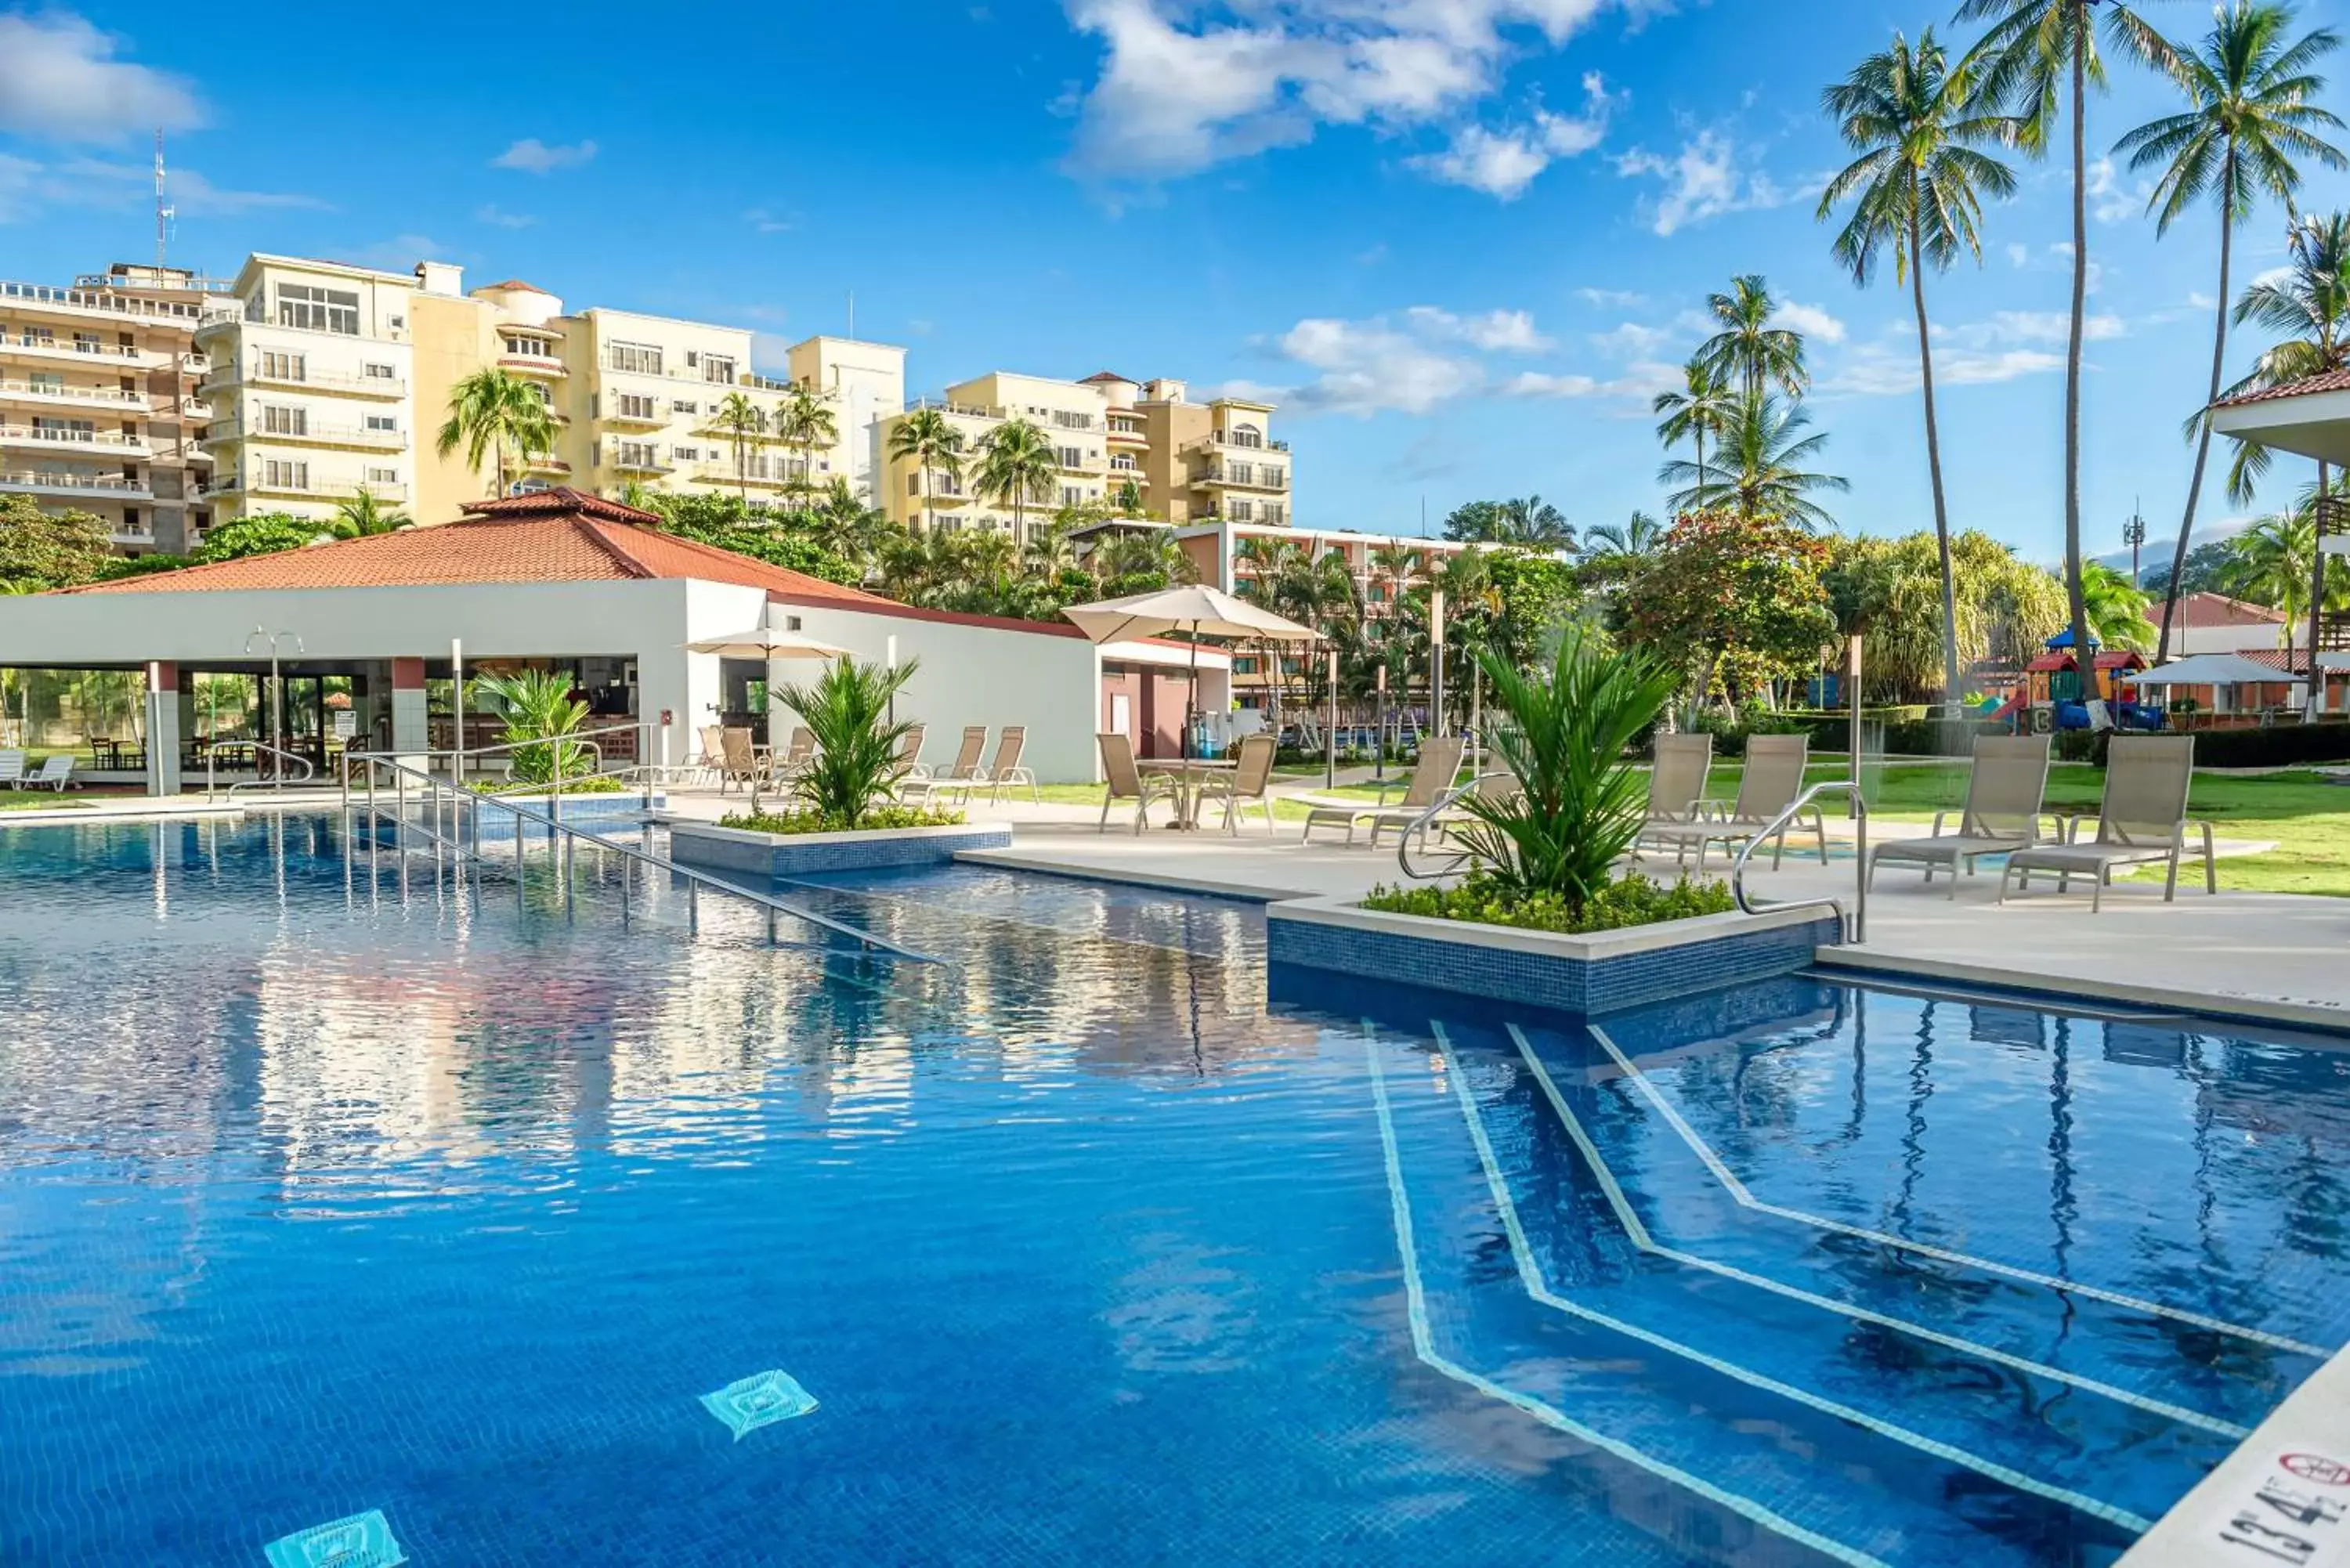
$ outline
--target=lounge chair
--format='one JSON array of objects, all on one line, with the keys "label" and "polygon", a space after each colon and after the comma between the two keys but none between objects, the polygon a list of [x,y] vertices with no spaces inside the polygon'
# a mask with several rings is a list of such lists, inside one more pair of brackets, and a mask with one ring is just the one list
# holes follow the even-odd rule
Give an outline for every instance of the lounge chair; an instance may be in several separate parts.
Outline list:
[{"label": "lounge chair", "polygon": [[1223,826],[1228,834],[1237,836],[1240,813],[1248,804],[1261,805],[1269,835],[1277,831],[1270,789],[1277,746],[1274,736],[1260,733],[1241,739],[1235,752],[1235,765],[1229,773],[1208,775],[1199,786],[1198,808],[1218,801],[1223,805]]},{"label": "lounge chair", "polygon": [[2087,844],[2076,842],[2081,818],[2071,818],[2064,843],[2034,845],[2011,855],[2002,876],[2000,900],[2005,903],[2012,877],[2016,891],[2027,891],[2033,872],[2055,873],[2061,893],[2068,891],[2071,877],[2083,874],[2092,880],[2092,912],[2100,909],[2102,892],[2116,867],[2166,862],[2165,902],[2175,900],[2180,857],[2190,850],[2189,830],[2199,828],[2207,894],[2216,895],[2216,870],[2211,824],[2191,822],[2185,816],[2193,772],[2193,736],[2136,736],[2115,734],[2110,740],[2096,838]]},{"label": "lounge chair", "polygon": [[919,722],[910,724],[900,739],[895,760],[897,772],[892,784],[893,792],[901,787],[907,780],[927,777],[927,771],[920,763],[920,756],[926,736],[926,724]]},{"label": "lounge chair", "polygon": [[1368,826],[1371,848],[1378,848],[1380,830],[1392,827],[1400,834],[1409,830],[1455,782],[1466,742],[1461,736],[1449,736],[1424,740],[1411,774],[1400,784],[1402,797],[1390,805],[1383,791],[1399,787],[1394,782],[1383,787],[1382,798],[1376,805],[1323,804],[1311,806],[1301,842],[1306,841],[1316,826],[1344,826],[1348,845],[1352,845],[1357,826]]},{"label": "lounge chair", "polygon": [[1024,785],[1029,788],[1035,802],[1041,805],[1041,794],[1034,773],[1020,763],[1024,751],[1025,725],[1006,725],[1001,732],[993,759],[982,772],[981,777],[991,788],[993,801],[1000,803],[1006,788]]},{"label": "lounge chair", "polygon": [[986,744],[987,726],[974,724],[964,728],[955,760],[946,773],[905,779],[898,788],[900,800],[934,802],[945,795],[960,793],[967,803],[972,784],[984,781],[984,773],[979,762]]},{"label": "lounge chair", "polygon": [[806,725],[797,725],[792,730],[785,756],[779,760],[769,757],[769,771],[771,777],[780,782],[787,782],[802,771],[815,754],[815,741],[811,731]]},{"label": "lounge chair", "polygon": [[1180,810],[1180,794],[1175,779],[1160,774],[1142,774],[1136,763],[1131,741],[1123,733],[1104,732],[1097,737],[1107,788],[1097,831],[1106,831],[1112,805],[1129,799],[1135,803],[1134,831],[1139,835],[1146,824],[1149,805],[1155,800],[1162,800]]},{"label": "lounge chair", "polygon": [[[1755,838],[1796,800],[1803,791],[1808,755],[1807,735],[1755,735],[1749,738],[1737,800],[1726,814],[1711,805],[1688,823],[1652,823],[1645,827],[1636,848],[1670,849],[1682,863],[1694,848],[1700,868],[1710,846],[1719,843],[1727,852]],[[1810,823],[1822,864],[1828,860],[1824,818],[1815,805],[1794,816],[1773,835],[1773,868],[1782,865],[1787,834]]]},{"label": "lounge chair", "polygon": [[47,787],[61,793],[68,786],[74,766],[73,755],[60,753],[47,756],[37,774],[19,777],[16,787]]},{"label": "lounge chair", "polygon": [[1701,732],[1656,735],[1653,740],[1648,799],[1642,831],[1645,836],[1650,825],[1684,826],[1697,819],[1705,805],[1705,790],[1711,759],[1712,735]]},{"label": "lounge chair", "polygon": [[764,783],[764,766],[754,745],[751,730],[746,727],[727,727],[721,731],[721,758],[720,779],[722,794],[729,782],[754,788]]},{"label": "lounge chair", "polygon": [[24,779],[27,754],[22,750],[0,750],[0,784],[5,784],[12,788],[18,787]]},{"label": "lounge chair", "polygon": [[1967,792],[1954,833],[1943,832],[1950,812],[1937,812],[1929,836],[1887,841],[1871,849],[1866,877],[1872,887],[1877,867],[1885,861],[1922,865],[1929,885],[1938,867],[1947,867],[1950,873],[1948,897],[1955,900],[1961,868],[1971,877],[1980,857],[2008,854],[2038,843],[2050,758],[2050,739],[2044,735],[1976,737]]}]

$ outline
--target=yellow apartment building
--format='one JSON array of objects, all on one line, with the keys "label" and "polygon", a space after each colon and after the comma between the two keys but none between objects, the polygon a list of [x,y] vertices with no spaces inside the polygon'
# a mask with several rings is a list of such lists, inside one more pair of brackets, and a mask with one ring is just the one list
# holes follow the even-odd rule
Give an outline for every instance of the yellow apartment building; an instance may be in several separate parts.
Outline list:
[{"label": "yellow apartment building", "polygon": [[82,510],[104,520],[115,547],[127,554],[192,549],[210,520],[209,456],[195,439],[208,415],[197,386],[206,366],[195,339],[207,317],[235,308],[220,288],[184,270],[119,264],[104,274],[82,276],[70,287],[0,280],[0,493],[29,494],[44,511]]}]

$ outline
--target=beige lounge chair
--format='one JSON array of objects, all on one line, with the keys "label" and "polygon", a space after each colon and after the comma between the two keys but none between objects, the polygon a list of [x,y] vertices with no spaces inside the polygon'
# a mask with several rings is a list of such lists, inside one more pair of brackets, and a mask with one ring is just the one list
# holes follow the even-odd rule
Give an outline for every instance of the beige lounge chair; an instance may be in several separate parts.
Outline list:
[{"label": "beige lounge chair", "polygon": [[1253,803],[1262,807],[1269,835],[1277,832],[1270,787],[1277,746],[1276,738],[1270,734],[1261,733],[1243,738],[1235,748],[1234,767],[1227,774],[1211,774],[1199,785],[1198,808],[1203,808],[1211,802],[1221,802],[1224,807],[1223,825],[1228,834],[1237,836],[1240,812]]},{"label": "beige lounge chair", "polygon": [[[1636,848],[1671,849],[1682,864],[1693,848],[1701,868],[1710,846],[1720,843],[1727,852],[1755,838],[1794,803],[1803,791],[1808,755],[1807,735],[1755,735],[1749,737],[1737,799],[1727,814],[1711,805],[1688,823],[1652,823],[1645,827]],[[1773,868],[1782,864],[1787,834],[1810,824],[1822,864],[1828,860],[1824,818],[1815,805],[1797,814],[1773,834]]]},{"label": "beige lounge chair", "polygon": [[815,741],[811,731],[806,725],[796,725],[790,733],[785,756],[780,759],[770,758],[770,774],[776,780],[787,782],[797,774],[815,755]]},{"label": "beige lounge chair", "polygon": [[1708,733],[1657,734],[1653,740],[1648,799],[1642,830],[1643,837],[1651,825],[1683,826],[1696,820],[1705,805],[1705,791],[1710,770],[1713,737]]},{"label": "beige lounge chair", "polygon": [[2190,852],[2189,831],[2199,828],[2207,894],[2217,894],[2212,825],[2189,821],[2186,813],[2193,770],[2193,736],[2111,736],[2095,840],[2077,843],[2080,818],[2072,819],[2066,843],[2033,845],[2011,856],[2002,879],[2000,901],[2005,903],[2012,877],[2017,891],[2028,890],[2032,873],[2055,873],[2060,894],[2068,890],[2072,876],[2087,876],[2092,881],[2092,912],[2101,908],[2102,894],[2116,867],[2166,862],[2165,902],[2175,900],[2180,857]]},{"label": "beige lounge chair", "polygon": [[987,726],[972,725],[964,728],[955,760],[945,773],[926,774],[901,782],[899,794],[902,800],[933,802],[944,796],[959,793],[967,803],[972,784],[985,781],[980,760],[986,744]]},{"label": "beige lounge chair", "polygon": [[1112,805],[1128,800],[1135,802],[1134,832],[1139,835],[1146,824],[1149,805],[1159,799],[1180,809],[1180,795],[1175,780],[1168,775],[1141,774],[1136,762],[1130,739],[1122,733],[1102,732],[1097,738],[1107,787],[1097,831],[1106,831]]},{"label": "beige lounge chair", "polygon": [[927,777],[927,771],[920,763],[920,756],[926,735],[926,724],[917,722],[910,724],[900,739],[894,761],[897,771],[892,786],[894,790],[900,790],[907,780]]},{"label": "beige lounge chair", "polygon": [[1033,772],[1022,764],[1021,758],[1024,751],[1025,725],[1006,725],[1001,732],[993,759],[982,772],[980,776],[991,788],[993,801],[1000,803],[1006,788],[1024,784],[1031,790],[1033,800],[1041,805],[1041,794]]},{"label": "beige lounge chair", "polygon": [[2038,843],[2050,758],[2050,737],[2043,735],[1976,737],[1967,791],[1955,832],[1942,831],[1951,813],[1937,812],[1929,836],[1885,842],[1871,849],[1866,876],[1871,888],[1878,864],[1887,861],[1922,865],[1929,885],[1938,867],[1947,867],[1950,872],[1948,896],[1955,900],[1960,870],[1971,877],[1980,857],[2007,854]]},{"label": "beige lounge chair", "polygon": [[1465,744],[1462,736],[1424,738],[1413,771],[1402,784],[1402,797],[1391,805],[1383,797],[1378,805],[1364,806],[1327,804],[1312,805],[1300,842],[1308,840],[1315,826],[1345,826],[1347,844],[1352,845],[1357,826],[1369,827],[1371,847],[1376,849],[1383,827],[1405,833],[1455,783]]},{"label": "beige lounge chair", "polygon": [[726,727],[721,730],[720,774],[722,794],[729,783],[755,787],[764,782],[763,764],[754,746],[752,731],[746,727]]}]

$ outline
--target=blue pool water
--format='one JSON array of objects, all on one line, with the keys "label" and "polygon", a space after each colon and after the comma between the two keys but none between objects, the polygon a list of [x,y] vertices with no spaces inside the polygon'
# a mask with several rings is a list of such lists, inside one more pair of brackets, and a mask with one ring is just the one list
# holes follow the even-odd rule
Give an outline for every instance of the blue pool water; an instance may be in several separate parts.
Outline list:
[{"label": "blue pool water", "polygon": [[638,877],[623,928],[617,868],[582,858],[568,900],[547,866],[472,868],[345,845],[331,817],[13,831],[0,845],[0,1563],[261,1564],[272,1542],[336,1523],[417,1563],[2093,1563],[2108,1562],[2350,1334],[2350,1057],[2323,1042],[2241,1039],[2185,1020],[2059,1016],[2003,1002],[1791,980],[1586,1023],[1265,971],[1262,916],[1249,906],[981,870],[889,873],[785,889],[813,908],[948,961],[925,967],[765,941],[763,919],[710,895],[689,938],[681,891]]}]

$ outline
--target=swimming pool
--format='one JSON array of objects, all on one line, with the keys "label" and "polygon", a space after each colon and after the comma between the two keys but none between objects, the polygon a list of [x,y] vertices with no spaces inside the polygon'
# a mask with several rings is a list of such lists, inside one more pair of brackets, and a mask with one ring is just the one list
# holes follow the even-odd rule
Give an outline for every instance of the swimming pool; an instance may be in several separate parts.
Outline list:
[{"label": "swimming pool", "polygon": [[1248,905],[972,869],[874,875],[791,895],[949,961],[931,967],[766,942],[760,920],[705,898],[690,940],[677,890],[639,882],[625,930],[609,869],[582,862],[568,901],[545,867],[457,877],[428,855],[348,855],[333,817],[15,830],[0,839],[0,1563],[253,1564],[297,1532],[354,1519],[355,1562],[462,1563],[2103,1563],[2350,1334],[2350,1059],[2321,1042],[2239,1039],[2186,1020],[2059,1016],[2002,1002],[1790,980],[1609,1018],[1602,1025],[1281,974],[1269,1007],[1261,914]]}]

